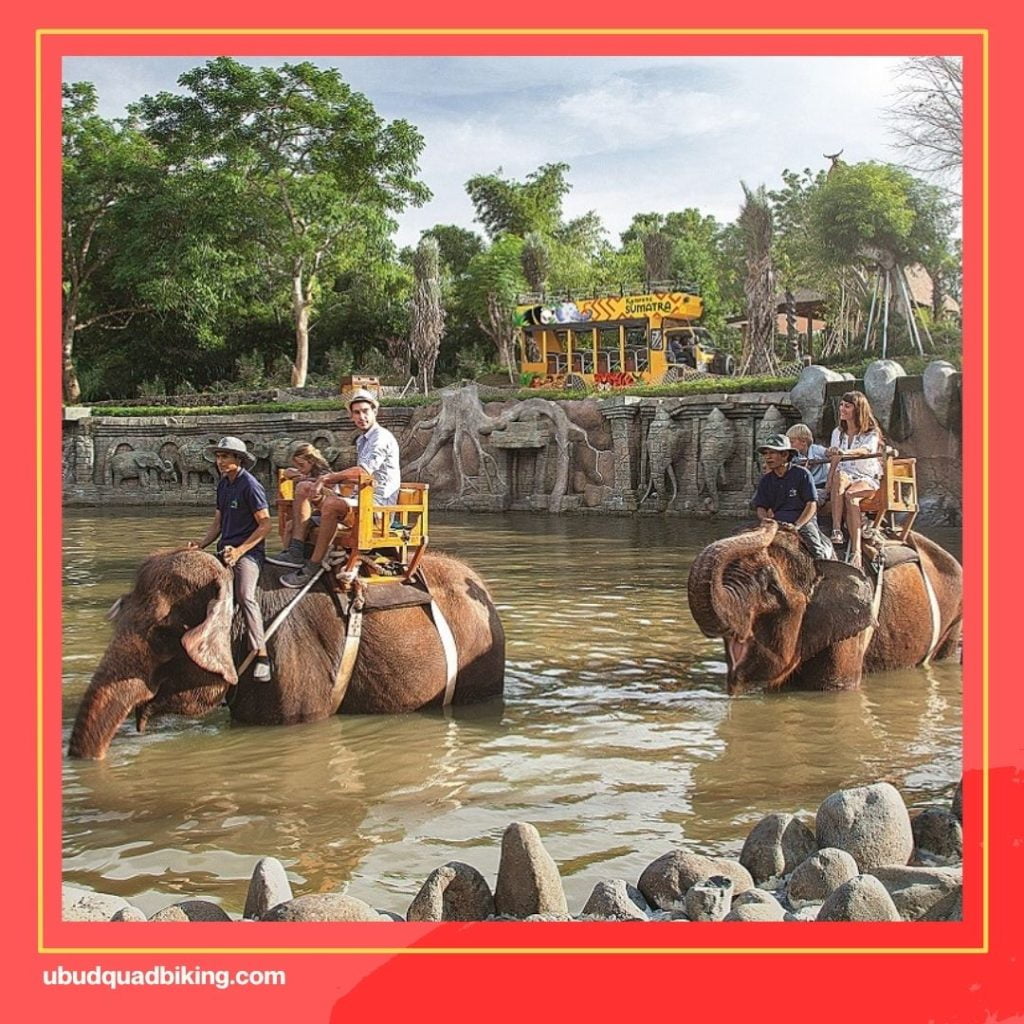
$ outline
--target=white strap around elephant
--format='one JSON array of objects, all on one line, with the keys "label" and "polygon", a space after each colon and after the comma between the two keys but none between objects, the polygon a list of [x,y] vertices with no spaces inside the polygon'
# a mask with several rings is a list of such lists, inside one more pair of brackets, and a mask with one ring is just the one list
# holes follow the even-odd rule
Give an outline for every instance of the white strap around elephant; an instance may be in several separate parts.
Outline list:
[{"label": "white strap around elephant", "polygon": [[922,576],[925,590],[928,598],[932,627],[932,635],[930,644],[925,656],[919,664],[924,665],[928,664],[939,643],[941,631],[941,617],[936,596],[919,552],[918,551],[919,565]]},{"label": "white strap around elephant", "polygon": [[436,601],[431,600],[429,607],[442,644],[446,662],[446,683],[442,706],[446,707],[451,704],[454,696],[458,665],[457,651],[453,634],[441,610]]}]

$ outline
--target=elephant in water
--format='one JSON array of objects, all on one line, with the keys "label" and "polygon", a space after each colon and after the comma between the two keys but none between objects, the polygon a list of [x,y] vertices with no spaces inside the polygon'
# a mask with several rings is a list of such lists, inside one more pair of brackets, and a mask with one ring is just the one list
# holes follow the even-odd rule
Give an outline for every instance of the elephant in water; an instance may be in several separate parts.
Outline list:
[{"label": "elephant in water", "polygon": [[[916,533],[910,535],[919,560],[910,559],[885,570],[876,623],[872,619],[874,587],[862,571],[842,562],[814,560],[800,544],[796,533],[771,522],[710,544],[695,559],[688,578],[688,602],[694,618],[704,635],[724,639],[730,694],[751,686],[824,690],[853,689],[859,685],[862,673],[912,667],[926,660],[955,656],[960,637],[962,614],[962,568],[955,558],[935,543]],[[926,572],[934,602],[922,575]]]},{"label": "elephant in water", "polygon": [[[230,573],[213,555],[195,548],[153,553],[139,568],[133,587],[112,609],[114,634],[80,704],[69,745],[70,756],[102,759],[122,722],[134,711],[140,731],[148,719],[166,712],[198,717],[218,708],[237,679],[236,668],[247,652],[246,630],[240,620],[235,622]],[[396,713],[441,705],[448,678],[443,643],[425,605],[365,612],[362,621],[362,640],[348,687],[342,694],[336,684],[347,627],[336,596],[322,579],[299,601],[268,642],[275,673],[271,682],[254,682],[248,669],[228,700],[233,719],[252,724],[289,724],[321,720],[337,710],[349,713]],[[486,585],[466,564],[453,557],[428,550],[419,563],[454,637],[458,664],[453,703],[470,703],[502,694],[505,640],[502,626]],[[297,595],[277,584],[278,571],[266,567],[260,598],[266,624]]]}]

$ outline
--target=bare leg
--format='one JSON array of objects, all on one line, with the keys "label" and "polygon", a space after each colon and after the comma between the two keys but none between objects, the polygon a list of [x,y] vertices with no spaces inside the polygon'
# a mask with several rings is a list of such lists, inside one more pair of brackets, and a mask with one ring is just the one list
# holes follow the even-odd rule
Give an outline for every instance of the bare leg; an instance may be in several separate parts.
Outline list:
[{"label": "bare leg", "polygon": [[850,484],[845,493],[845,501],[848,525],[850,536],[850,564],[861,568],[861,552],[860,547],[862,527],[862,514],[860,506],[861,501],[875,490],[868,481],[855,481]]},{"label": "bare leg", "polygon": [[843,514],[845,503],[845,490],[849,486],[847,477],[837,470],[834,474],[831,483],[831,510],[833,542],[836,543],[836,536],[841,533],[843,521]]},{"label": "bare leg", "polygon": [[323,561],[334,538],[338,524],[343,519],[349,508],[347,502],[334,495],[326,495],[321,506],[321,520],[315,548],[311,560],[314,564],[318,565]]},{"label": "bare leg", "polygon": [[293,514],[291,522],[291,537],[296,540],[305,541],[310,527],[312,512],[311,498],[316,490],[316,485],[308,480],[298,484],[295,490],[295,496],[293,500]]}]

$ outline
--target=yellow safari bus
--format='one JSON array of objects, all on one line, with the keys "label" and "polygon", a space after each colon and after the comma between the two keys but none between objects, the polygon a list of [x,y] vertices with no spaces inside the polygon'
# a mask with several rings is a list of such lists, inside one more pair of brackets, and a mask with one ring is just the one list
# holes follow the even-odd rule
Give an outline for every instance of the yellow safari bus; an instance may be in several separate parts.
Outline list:
[{"label": "yellow safari bus", "polygon": [[733,373],[732,357],[716,351],[705,328],[693,324],[703,314],[703,301],[695,291],[682,285],[561,300],[535,295],[520,295],[516,313],[521,372],[534,374],[533,386],[580,388],[588,386],[603,388],[627,386],[635,382],[660,383],[681,378],[687,369],[707,372]]}]

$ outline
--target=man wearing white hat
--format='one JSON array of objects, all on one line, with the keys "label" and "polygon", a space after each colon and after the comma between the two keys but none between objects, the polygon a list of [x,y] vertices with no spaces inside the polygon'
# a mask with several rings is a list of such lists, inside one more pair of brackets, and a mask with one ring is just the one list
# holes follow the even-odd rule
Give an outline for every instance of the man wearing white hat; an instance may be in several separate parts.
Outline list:
[{"label": "man wearing white hat", "polygon": [[[360,433],[356,441],[356,466],[334,473],[323,474],[316,479],[322,489],[343,481],[358,479],[361,470],[373,478],[374,504],[379,505],[392,505],[396,503],[401,483],[398,443],[393,434],[377,422],[379,402],[371,392],[360,388],[352,394],[348,402],[350,417]],[[325,491],[321,507],[321,521],[315,549],[310,559],[294,572],[281,577],[281,584],[290,587],[301,587],[314,577],[325,557],[334,538],[337,527],[356,501]],[[288,564],[276,557],[270,561],[275,564]]]},{"label": "man wearing white hat", "polygon": [[257,460],[238,437],[227,436],[206,449],[206,456],[214,460],[220,477],[217,488],[216,509],[213,521],[201,541],[188,541],[187,548],[205,548],[219,537],[217,553],[225,565],[234,571],[234,601],[242,608],[251,644],[257,655],[254,663],[253,679],[263,682],[271,680],[271,669],[265,641],[262,614],[256,595],[256,590],[265,554],[264,540],[271,527],[267,498],[262,484],[249,471]]}]

